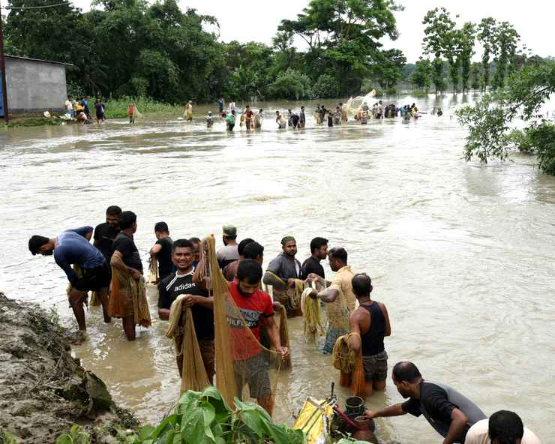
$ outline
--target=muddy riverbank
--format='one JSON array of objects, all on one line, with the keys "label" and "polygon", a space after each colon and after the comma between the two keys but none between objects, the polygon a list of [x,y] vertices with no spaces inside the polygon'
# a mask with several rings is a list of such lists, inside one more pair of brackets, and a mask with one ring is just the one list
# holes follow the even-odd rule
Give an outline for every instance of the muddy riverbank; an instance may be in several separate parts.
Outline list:
[{"label": "muddy riverbank", "polygon": [[138,423],[130,411],[119,408],[114,402],[105,384],[93,373],[84,369],[79,360],[72,357],[66,331],[58,324],[55,312],[46,311],[33,304],[21,304],[0,294],[0,443],[5,432],[9,433],[19,442],[30,444],[54,443],[60,434],[68,432],[74,423],[80,424],[96,443],[110,443],[110,437],[118,431],[137,427]]}]

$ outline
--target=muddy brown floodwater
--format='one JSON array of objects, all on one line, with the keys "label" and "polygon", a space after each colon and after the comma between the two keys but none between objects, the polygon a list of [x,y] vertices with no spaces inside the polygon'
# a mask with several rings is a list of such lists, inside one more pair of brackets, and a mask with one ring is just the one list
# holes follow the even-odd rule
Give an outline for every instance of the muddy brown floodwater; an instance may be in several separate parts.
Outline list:
[{"label": "muddy brown floodwater", "polygon": [[[200,114],[193,124],[177,120],[177,116],[139,120],[135,126],[116,120],[102,125],[15,129],[0,132],[1,226],[0,289],[11,297],[57,307],[65,323],[75,327],[65,296],[65,277],[51,258],[31,257],[26,244],[31,234],[55,235],[67,228],[102,223],[106,206],[117,204],[138,214],[137,244],[144,258],[155,240],[152,228],[157,221],[167,221],[174,239],[215,233],[219,239],[222,224],[232,223],[238,226],[239,238],[252,237],[264,245],[266,263],[279,252],[279,240],[288,233],[297,236],[300,260],[308,256],[311,237],[326,236],[332,246],[345,246],[354,270],[368,272],[374,281],[374,298],[387,303],[394,333],[385,341],[391,362],[413,360],[427,379],[452,384],[489,414],[501,408],[517,411],[544,442],[549,442],[555,410],[555,332],[555,178],[539,173],[533,158],[516,155],[507,163],[491,162],[487,167],[461,160],[465,131],[449,116],[464,98],[422,99],[402,97],[397,104],[417,102],[425,112],[440,104],[446,112],[441,119],[428,114],[406,125],[399,120],[372,121],[366,126],[314,127],[312,113],[315,103],[308,103],[308,124],[304,131],[278,131],[271,117],[276,107],[289,108],[290,104],[261,104],[268,116],[260,132],[237,131],[228,135],[219,121],[208,131]],[[133,409],[141,420],[157,422],[178,396],[179,387],[171,341],[164,336],[165,323],[158,320],[132,344],[124,339],[119,321],[103,325],[99,309],[88,312],[89,341],[74,350],[85,366],[105,380],[118,404]],[[280,379],[276,417],[287,422],[307,396],[325,397],[338,376],[329,359],[304,341],[300,319],[291,321],[293,369]],[[404,417],[378,421],[380,438],[385,442],[420,443],[441,442],[423,418]],[[386,391],[366,401],[369,408],[378,408],[402,400],[390,380]],[[151,288],[149,295],[153,315],[156,310],[156,296]]]}]

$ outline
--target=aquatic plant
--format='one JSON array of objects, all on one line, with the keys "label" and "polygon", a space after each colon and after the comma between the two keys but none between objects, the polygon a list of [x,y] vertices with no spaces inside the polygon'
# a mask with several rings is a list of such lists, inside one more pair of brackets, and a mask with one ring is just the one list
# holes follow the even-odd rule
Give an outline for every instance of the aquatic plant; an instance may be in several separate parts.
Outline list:
[{"label": "aquatic plant", "polygon": [[110,99],[105,102],[105,113],[107,119],[122,118],[128,118],[127,110],[130,103],[134,103],[140,113],[145,115],[154,114],[159,114],[177,116],[183,114],[184,106],[174,105],[157,101],[147,97],[124,97],[117,99]]}]

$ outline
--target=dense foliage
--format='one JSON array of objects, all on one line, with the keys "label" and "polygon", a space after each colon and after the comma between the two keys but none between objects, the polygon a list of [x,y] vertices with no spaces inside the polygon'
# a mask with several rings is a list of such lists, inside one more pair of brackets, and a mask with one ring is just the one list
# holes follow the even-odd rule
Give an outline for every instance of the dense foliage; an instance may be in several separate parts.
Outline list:
[{"label": "dense foliage", "polygon": [[[552,120],[542,113],[542,108],[551,95],[555,93],[555,60],[545,60],[540,62],[526,65],[510,76],[505,87],[487,94],[474,106],[461,109],[458,113],[459,121],[470,129],[465,150],[465,159],[470,160],[475,156],[485,163],[491,158],[507,159],[510,148],[515,146],[523,152],[537,154],[540,168],[547,173],[555,174],[555,126]],[[526,127],[522,130],[515,131],[511,123],[518,119],[526,123]]]},{"label": "dense foliage", "polygon": [[[427,13],[423,21],[425,28],[425,36],[423,42],[424,55],[432,57],[431,61],[433,69],[428,75],[429,81],[425,83],[422,77],[423,71],[411,80],[415,84],[420,87],[430,81],[434,84],[437,93],[447,89],[446,66],[450,85],[456,94],[459,90],[460,85],[465,93],[469,88],[486,90],[490,85],[495,89],[503,88],[507,76],[516,71],[519,62],[526,62],[526,57],[523,52],[518,50],[520,36],[511,24],[507,22],[499,23],[491,17],[485,18],[478,24],[468,22],[459,27],[445,8],[435,8]],[[472,58],[475,53],[475,46],[478,41],[483,48],[481,66],[472,63]],[[491,77],[491,67],[495,67],[493,81]]]},{"label": "dense foliage", "polygon": [[[272,98],[298,99],[357,94],[366,79],[387,89],[398,83],[406,60],[400,50],[382,50],[383,38],[395,40],[397,36],[394,12],[400,8],[391,0],[311,0],[297,19],[282,21],[271,46],[255,42],[220,42],[219,27],[216,17],[198,14],[194,9],[181,10],[176,0],[158,0],[152,3],[141,0],[94,0],[92,10],[84,13],[70,3],[60,5],[59,0],[7,0],[10,8],[5,27],[7,52],[11,54],[70,63],[68,78],[71,90],[78,94],[98,95],[106,97],[142,96],[169,103],[182,103],[188,100],[207,101],[222,95],[233,100],[267,99]],[[304,39],[309,47],[304,51],[298,51],[292,43],[295,36]]]}]

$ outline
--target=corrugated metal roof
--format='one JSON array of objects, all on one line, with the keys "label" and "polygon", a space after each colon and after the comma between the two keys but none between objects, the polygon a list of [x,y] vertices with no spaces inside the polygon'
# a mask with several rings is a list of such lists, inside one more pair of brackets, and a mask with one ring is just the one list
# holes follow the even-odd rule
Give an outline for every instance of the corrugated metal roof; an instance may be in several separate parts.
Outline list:
[{"label": "corrugated metal roof", "polygon": [[38,59],[25,57],[9,55],[6,54],[5,57],[6,58],[18,59],[32,61],[44,63],[56,64],[69,66],[73,66],[72,64],[56,61],[51,61]]}]

